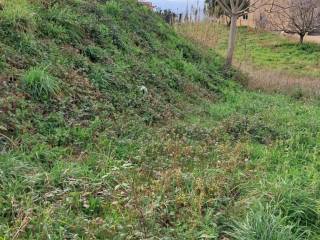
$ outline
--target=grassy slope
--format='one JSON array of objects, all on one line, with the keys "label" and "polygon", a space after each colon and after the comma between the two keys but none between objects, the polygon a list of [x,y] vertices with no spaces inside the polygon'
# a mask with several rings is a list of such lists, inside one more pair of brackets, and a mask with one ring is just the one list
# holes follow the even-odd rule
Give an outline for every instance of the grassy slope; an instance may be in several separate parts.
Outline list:
[{"label": "grassy slope", "polygon": [[[279,95],[267,95],[245,91],[220,74],[221,59],[212,53],[205,54],[178,36],[150,12],[127,0],[91,2],[75,0],[29,3],[17,0],[0,12],[1,56],[1,100],[0,213],[0,238],[13,239],[144,239],[155,237],[170,239],[216,239],[227,234],[237,239],[317,239],[319,220],[319,146],[320,110],[317,103],[304,103]],[[57,92],[43,99],[24,83],[34,69],[40,69],[62,86]],[[138,90],[142,84],[150,91],[145,95]]]}]

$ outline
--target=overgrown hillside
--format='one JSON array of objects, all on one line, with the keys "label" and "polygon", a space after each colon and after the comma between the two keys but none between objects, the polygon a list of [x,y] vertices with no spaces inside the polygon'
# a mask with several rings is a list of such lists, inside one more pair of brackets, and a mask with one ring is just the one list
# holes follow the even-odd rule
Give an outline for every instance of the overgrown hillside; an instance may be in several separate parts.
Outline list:
[{"label": "overgrown hillside", "polygon": [[[140,231],[144,232],[143,221],[147,221],[141,212],[145,210],[141,199],[135,199],[147,193],[139,187],[138,182],[159,171],[152,168],[151,160],[159,165],[159,170],[163,170],[166,160],[165,153],[156,151],[159,146],[146,146],[153,133],[152,126],[185,115],[196,104],[221,97],[220,86],[224,85],[225,79],[221,74],[219,57],[213,54],[204,54],[180,37],[155,14],[132,0],[105,0],[97,1],[75,0],[4,0],[0,5],[0,143],[1,158],[0,165],[0,238],[54,239],[96,238],[105,239],[128,236],[139,238]],[[164,217],[162,225],[168,225]]]},{"label": "overgrown hillside", "polygon": [[[147,9],[131,1],[78,1],[74,0],[44,1],[13,0],[2,2],[0,23],[1,51],[0,65],[2,86],[7,87],[1,93],[4,98],[4,112],[23,107],[25,112],[30,114],[39,113],[39,118],[43,118],[45,112],[58,112],[64,119],[65,123],[93,120],[98,115],[110,118],[114,112],[123,112],[137,114],[147,123],[153,123],[181,112],[181,98],[187,96],[194,100],[201,96],[214,97],[217,84],[223,80],[218,73],[217,61],[211,57],[205,58],[189,44],[180,38],[157,17]],[[13,134],[17,133],[19,126],[10,119],[5,119],[7,129]],[[146,96],[140,93],[146,90],[150,93]],[[31,101],[21,107],[26,101]]]},{"label": "overgrown hillside", "polygon": [[234,81],[240,74],[222,74],[222,59],[213,52],[198,48],[178,35],[155,14],[131,0],[88,1],[80,0],[0,0],[0,235],[0,239],[188,239],[286,240],[317,239],[320,233],[319,172],[320,109],[318,102],[305,102],[281,95],[270,95],[246,91]]}]

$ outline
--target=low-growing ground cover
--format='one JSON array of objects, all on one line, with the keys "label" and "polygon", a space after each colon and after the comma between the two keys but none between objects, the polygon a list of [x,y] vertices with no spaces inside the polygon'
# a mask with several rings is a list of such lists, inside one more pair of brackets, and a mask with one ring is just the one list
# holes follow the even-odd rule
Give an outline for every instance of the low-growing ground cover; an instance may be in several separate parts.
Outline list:
[{"label": "low-growing ground cover", "polygon": [[[51,127],[49,133],[36,135],[22,134],[22,143],[18,148],[1,155],[1,233],[8,238],[16,234],[22,239],[70,238],[91,239],[145,239],[155,237],[173,239],[218,239],[223,236],[233,239],[317,239],[319,232],[319,148],[320,108],[314,103],[301,102],[280,95],[274,96],[226,88],[225,98],[218,103],[205,102],[191,109],[186,117],[160,126],[147,128],[139,119],[118,117],[116,123],[97,118],[86,127]],[[51,121],[43,124],[40,130],[47,131],[55,116],[51,116]],[[80,149],[76,155],[73,148]]]}]

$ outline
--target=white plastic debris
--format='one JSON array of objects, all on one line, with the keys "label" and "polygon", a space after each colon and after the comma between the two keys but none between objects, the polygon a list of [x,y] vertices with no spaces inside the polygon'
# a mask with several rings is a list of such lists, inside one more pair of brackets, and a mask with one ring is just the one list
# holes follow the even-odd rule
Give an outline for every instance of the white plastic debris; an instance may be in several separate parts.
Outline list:
[{"label": "white plastic debris", "polygon": [[139,88],[141,92],[145,95],[147,95],[148,94],[148,90],[146,86],[140,86]]}]

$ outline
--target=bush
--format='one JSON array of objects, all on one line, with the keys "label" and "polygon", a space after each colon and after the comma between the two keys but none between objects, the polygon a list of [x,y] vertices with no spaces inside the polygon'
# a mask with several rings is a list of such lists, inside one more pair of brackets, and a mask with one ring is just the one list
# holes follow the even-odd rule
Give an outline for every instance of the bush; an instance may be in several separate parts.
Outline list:
[{"label": "bush", "polygon": [[110,36],[112,40],[113,45],[116,46],[119,50],[123,50],[123,51],[127,49],[127,47],[125,41],[122,39],[123,37],[120,29],[115,26],[111,26]]},{"label": "bush", "polygon": [[35,99],[44,99],[46,100],[53,96],[57,95],[61,89],[59,85],[59,80],[47,73],[46,68],[37,67],[31,69],[26,72],[22,80],[25,88]]},{"label": "bush", "polygon": [[178,49],[181,51],[183,58],[189,61],[195,62],[199,62],[201,59],[201,55],[195,49],[188,45],[184,44],[178,44],[177,46],[177,50]]}]

